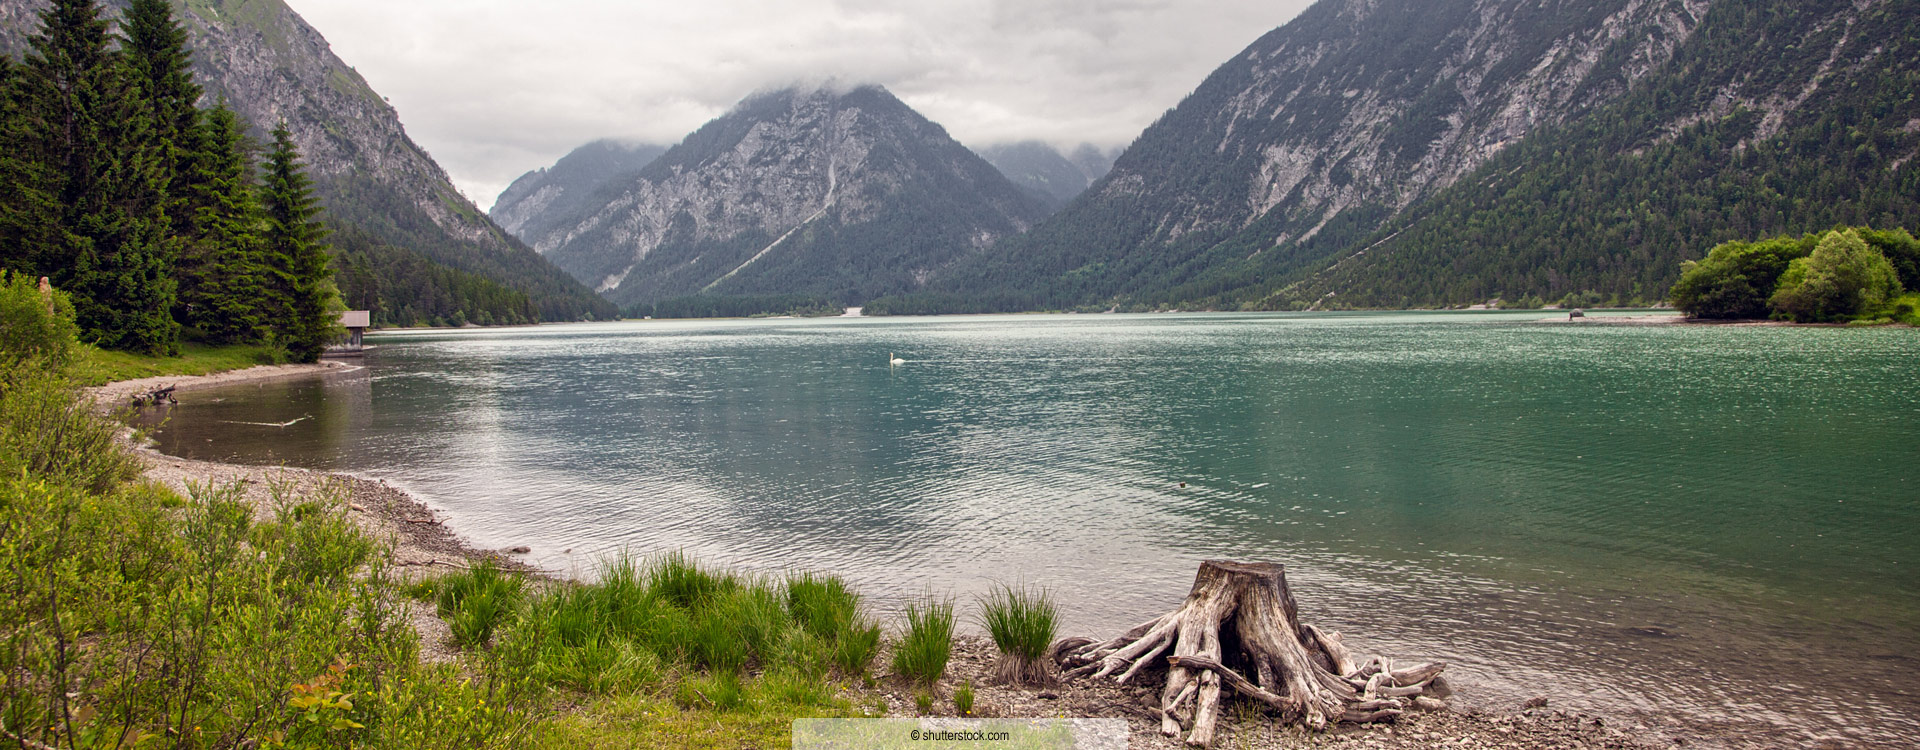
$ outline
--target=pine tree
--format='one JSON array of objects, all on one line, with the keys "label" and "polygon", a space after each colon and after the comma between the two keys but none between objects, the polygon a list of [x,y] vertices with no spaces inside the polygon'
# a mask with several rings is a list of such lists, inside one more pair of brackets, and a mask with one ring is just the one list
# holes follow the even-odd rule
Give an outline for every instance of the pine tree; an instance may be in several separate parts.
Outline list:
[{"label": "pine tree", "polygon": [[271,292],[277,303],[275,328],[292,360],[311,363],[339,333],[336,315],[340,305],[338,292],[333,283],[328,246],[324,242],[327,231],[318,218],[321,212],[285,122],[279,123],[272,132],[274,142],[268,157],[262,201],[266,218],[264,250],[273,285]]},{"label": "pine tree", "polygon": [[167,209],[175,234],[184,235],[189,218],[180,205],[187,190],[184,181],[189,178],[182,164],[192,146],[193,132],[200,123],[201,114],[197,107],[202,91],[192,75],[187,31],[177,23],[168,0],[132,0],[123,21],[126,38],[122,49],[140,95],[151,115],[152,128],[149,134],[159,152],[161,167],[166,179]]},{"label": "pine tree", "polygon": [[42,260],[56,243],[57,213],[50,191],[57,186],[47,176],[45,160],[39,158],[40,141],[34,119],[22,104],[25,87],[25,70],[10,58],[0,55],[0,268],[29,276],[40,275],[45,264]]},{"label": "pine tree", "polygon": [[202,123],[193,129],[194,140],[182,161],[183,250],[178,270],[181,290],[179,318],[211,343],[224,344],[260,341],[272,318],[273,306],[261,303],[269,297],[268,268],[262,256],[263,213],[254,192],[250,145],[240,118],[222,102],[206,112]]},{"label": "pine tree", "polygon": [[72,295],[83,338],[104,347],[158,354],[177,353],[178,326],[170,315],[174,295],[160,156],[150,135],[152,116],[137,95],[130,71],[112,45],[107,23],[91,0],[57,0],[42,14],[43,30],[31,39],[30,53],[18,81],[25,142],[21,153],[34,163],[28,169],[53,205],[45,236],[27,249],[39,270]]}]

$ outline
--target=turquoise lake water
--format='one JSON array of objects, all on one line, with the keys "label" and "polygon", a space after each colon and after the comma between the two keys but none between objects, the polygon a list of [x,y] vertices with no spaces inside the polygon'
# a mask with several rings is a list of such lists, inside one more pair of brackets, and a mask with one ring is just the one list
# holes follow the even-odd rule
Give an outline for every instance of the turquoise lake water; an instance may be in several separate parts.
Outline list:
[{"label": "turquoise lake water", "polygon": [[394,482],[439,509],[455,530],[484,547],[531,546],[533,564],[589,577],[600,554],[680,549],[753,571],[828,570],[848,576],[885,616],[902,597],[930,589],[959,596],[962,612],[994,581],[1048,585],[1064,605],[1066,632],[1104,637],[1177,605],[1202,558],[1282,562],[1308,621],[1346,633],[1358,652],[1447,661],[1463,702],[1506,709],[1533,695],[1663,730],[1714,724],[1731,744],[1904,745],[1920,728],[1920,415],[1920,330],[1550,324],[1537,312],[1098,315],[617,323],[383,334],[355,373],[186,393],[156,437],[161,451],[200,458],[340,470]]}]

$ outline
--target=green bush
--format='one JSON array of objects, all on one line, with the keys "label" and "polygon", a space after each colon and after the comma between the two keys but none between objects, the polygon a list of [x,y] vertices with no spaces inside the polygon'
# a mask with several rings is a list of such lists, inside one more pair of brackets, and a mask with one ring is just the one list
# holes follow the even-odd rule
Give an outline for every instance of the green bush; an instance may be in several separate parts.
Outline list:
[{"label": "green bush", "polygon": [[1678,309],[1693,317],[1715,319],[1762,319],[1769,315],[1768,299],[1791,262],[1811,254],[1818,243],[1819,235],[1809,234],[1802,237],[1781,237],[1755,242],[1727,242],[1713,248],[1705,259],[1683,263],[1681,276],[1669,292],[1669,298]]},{"label": "green bush", "polygon": [[114,441],[121,427],[87,405],[62,374],[43,369],[30,362],[21,362],[12,371],[0,372],[5,389],[0,391],[0,473],[17,477],[23,472],[57,483],[97,493],[106,493],[138,475],[139,462]]},{"label": "green bush", "polygon": [[1798,322],[1816,322],[1840,320],[1877,311],[1902,292],[1897,273],[1884,255],[1868,246],[1856,230],[1829,232],[1809,257],[1794,260],[1783,274],[1769,304],[1779,314]]},{"label": "green bush", "polygon": [[927,686],[935,685],[943,675],[951,654],[954,620],[954,604],[951,598],[938,598],[929,593],[907,603],[905,610],[907,625],[894,654],[893,665],[895,673],[917,684]]},{"label": "green bush", "polygon": [[1002,682],[1019,685],[1052,683],[1053,677],[1046,656],[1057,630],[1057,609],[1047,590],[1001,585],[993,589],[981,602],[982,620],[1001,655],[996,667],[996,675]]},{"label": "green bush", "polygon": [[11,371],[27,361],[35,361],[37,367],[58,371],[68,366],[76,354],[78,329],[74,322],[74,311],[68,296],[59,290],[40,291],[38,277],[0,270],[0,370]]}]

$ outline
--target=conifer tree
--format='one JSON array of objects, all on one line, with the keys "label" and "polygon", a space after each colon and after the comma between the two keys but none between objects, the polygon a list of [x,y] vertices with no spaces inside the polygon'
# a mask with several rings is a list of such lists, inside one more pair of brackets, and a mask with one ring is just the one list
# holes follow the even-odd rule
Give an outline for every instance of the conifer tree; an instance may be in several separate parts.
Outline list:
[{"label": "conifer tree", "polygon": [[126,38],[122,49],[140,95],[151,115],[151,136],[158,151],[166,181],[167,209],[175,234],[184,234],[189,217],[179,206],[187,189],[183,181],[191,177],[182,170],[196,127],[200,124],[201,114],[197,107],[202,91],[192,75],[187,31],[177,23],[168,0],[133,0],[126,13],[123,23]]},{"label": "conifer tree", "polygon": [[38,176],[55,214],[41,246],[29,247],[39,271],[72,295],[83,338],[104,347],[160,354],[176,353],[178,328],[171,315],[174,293],[160,156],[150,135],[152,117],[135,92],[130,72],[110,43],[108,24],[92,0],[55,0],[42,15],[43,29],[31,39],[30,53],[18,82],[26,139],[25,158],[35,161],[28,171]]},{"label": "conifer tree", "polygon": [[0,268],[29,276],[41,275],[44,264],[42,259],[55,244],[57,217],[54,200],[48,191],[55,187],[46,174],[46,166],[36,150],[41,146],[34,120],[22,105],[25,70],[10,58],[0,54]]},{"label": "conifer tree", "polygon": [[223,101],[205,112],[204,121],[192,131],[195,139],[183,153],[181,206],[184,221],[182,253],[179,268],[181,321],[197,330],[209,343],[226,344],[261,340],[270,321],[268,271],[262,257],[263,214],[254,192],[251,147],[240,119]]},{"label": "conifer tree", "polygon": [[325,227],[317,219],[321,211],[286,125],[283,121],[272,130],[273,145],[268,156],[262,202],[266,219],[264,249],[274,297],[279,301],[275,329],[292,359],[303,362],[313,362],[339,332],[336,315],[340,305],[338,292],[333,282]]}]

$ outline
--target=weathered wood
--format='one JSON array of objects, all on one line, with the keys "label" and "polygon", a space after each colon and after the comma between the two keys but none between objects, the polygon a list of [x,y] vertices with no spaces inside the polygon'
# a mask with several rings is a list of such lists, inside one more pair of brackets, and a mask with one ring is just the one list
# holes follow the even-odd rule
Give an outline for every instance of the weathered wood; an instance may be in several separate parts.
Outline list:
[{"label": "weathered wood", "polygon": [[[1376,656],[1356,667],[1341,635],[1302,624],[1281,565],[1206,560],[1200,567],[1188,596],[1179,609],[1135,627],[1113,640],[1068,639],[1055,645],[1053,656],[1070,677],[1112,678],[1121,683],[1136,679],[1170,651],[1158,711],[1164,734],[1175,737],[1185,730],[1187,745],[1207,747],[1215,735],[1223,692],[1237,694],[1272,708],[1282,721],[1318,729],[1337,721],[1361,722],[1391,720],[1412,705],[1427,708],[1436,701],[1426,697],[1444,664],[1427,664],[1396,671],[1390,661]],[[1183,720],[1180,712],[1192,699],[1191,719]]]}]

